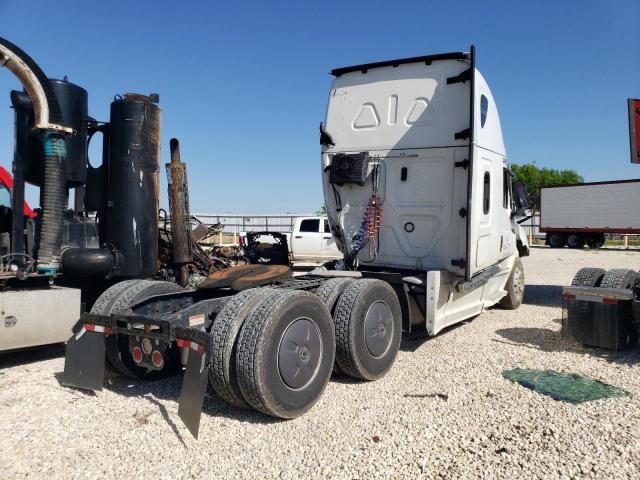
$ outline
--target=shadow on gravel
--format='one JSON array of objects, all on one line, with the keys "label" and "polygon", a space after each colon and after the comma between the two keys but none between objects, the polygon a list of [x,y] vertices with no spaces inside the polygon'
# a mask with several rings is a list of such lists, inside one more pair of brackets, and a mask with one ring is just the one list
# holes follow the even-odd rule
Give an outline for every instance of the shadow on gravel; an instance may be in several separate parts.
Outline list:
[{"label": "shadow on gravel", "polygon": [[65,344],[54,344],[54,345],[34,347],[33,348],[23,349],[1,354],[0,357],[0,369],[29,364],[48,360],[65,356]]},{"label": "shadow on gravel", "polygon": [[[176,375],[159,381],[147,381],[133,380],[107,371],[105,375],[105,387],[113,392],[124,396],[145,398],[160,408],[162,415],[179,438],[179,433],[165,408],[157,399],[175,402],[175,415],[177,415],[177,408],[182,381],[182,375]],[[239,421],[257,424],[270,424],[277,423],[283,420],[267,416],[254,410],[247,410],[231,406],[218,397],[209,385],[205,394],[203,409],[203,415],[222,417]]]},{"label": "shadow on gravel", "polygon": [[523,303],[528,305],[549,306],[561,306],[561,300],[562,286],[554,285],[534,285],[526,285],[524,295]]},{"label": "shadow on gravel", "polygon": [[[434,337],[429,336],[425,327],[421,326],[422,327],[412,327],[415,329],[409,334],[403,334],[400,347],[400,351],[410,352],[414,352],[424,344]],[[436,335],[440,337],[461,327],[473,321],[478,316],[476,316],[445,328]]]},{"label": "shadow on gravel", "polygon": [[76,392],[79,396],[94,397],[96,396],[95,391],[89,390],[69,386],[63,384],[64,372],[55,372],[54,377],[58,383],[60,387],[66,391],[71,391]]},{"label": "shadow on gravel", "polygon": [[[635,364],[640,362],[640,347],[637,345],[630,349],[618,351],[612,351],[600,348],[585,346],[573,340],[563,337],[560,331],[541,328],[530,328],[517,327],[496,330],[496,334],[506,340],[492,339],[495,342],[535,349],[544,352],[569,352],[584,355],[590,355],[604,359],[612,363],[629,364]],[[561,319],[554,319],[554,322],[561,323]]]},{"label": "shadow on gravel", "polygon": [[[186,450],[187,446],[184,441],[184,440],[180,434],[175,423],[171,419],[165,406],[153,397],[149,395],[145,395],[144,398],[154,405],[159,409],[161,414],[163,418],[170,426],[176,436],[185,448]],[[138,419],[139,422],[144,423],[145,419]]]}]

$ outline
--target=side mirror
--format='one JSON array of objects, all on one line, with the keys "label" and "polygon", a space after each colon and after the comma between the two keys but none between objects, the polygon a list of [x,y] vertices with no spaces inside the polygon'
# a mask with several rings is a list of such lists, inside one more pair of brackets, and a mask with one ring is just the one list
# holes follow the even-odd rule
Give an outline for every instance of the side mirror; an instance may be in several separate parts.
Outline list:
[{"label": "side mirror", "polygon": [[524,186],[521,182],[515,182],[512,184],[513,196],[514,202],[517,210],[525,210],[530,207],[530,203],[528,195]]}]

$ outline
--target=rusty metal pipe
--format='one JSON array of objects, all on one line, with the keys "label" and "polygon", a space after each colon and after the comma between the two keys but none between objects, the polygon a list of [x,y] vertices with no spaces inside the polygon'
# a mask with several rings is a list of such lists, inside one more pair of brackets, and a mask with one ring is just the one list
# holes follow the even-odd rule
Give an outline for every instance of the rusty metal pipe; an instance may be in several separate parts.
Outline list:
[{"label": "rusty metal pipe", "polygon": [[180,161],[179,141],[175,138],[171,138],[170,143],[171,162],[166,164],[168,183],[169,210],[171,222],[172,252],[173,260],[176,270],[178,283],[182,286],[186,286],[188,281],[188,264],[193,262],[188,189],[186,165]]}]

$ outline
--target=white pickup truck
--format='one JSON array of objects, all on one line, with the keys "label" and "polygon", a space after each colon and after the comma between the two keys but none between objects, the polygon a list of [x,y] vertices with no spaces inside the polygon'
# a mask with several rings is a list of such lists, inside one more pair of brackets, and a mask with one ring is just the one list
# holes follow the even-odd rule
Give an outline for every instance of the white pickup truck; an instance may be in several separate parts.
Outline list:
[{"label": "white pickup truck", "polygon": [[292,260],[297,261],[325,259],[333,259],[342,258],[342,254],[338,248],[332,236],[327,217],[300,217],[296,219],[289,243]]},{"label": "white pickup truck", "polygon": [[[269,246],[281,242],[276,236],[284,236],[288,245],[288,256],[291,261],[318,261],[338,259],[343,257],[332,236],[327,217],[314,216],[312,217],[298,217],[295,221],[292,232],[283,233],[265,232],[243,232],[239,235],[245,239],[243,243],[247,244],[247,237],[252,236],[250,243],[255,242],[258,249],[254,254],[254,262],[263,263],[273,258],[274,252]],[[245,246],[245,255],[248,250]],[[276,263],[282,261],[277,259]]]}]

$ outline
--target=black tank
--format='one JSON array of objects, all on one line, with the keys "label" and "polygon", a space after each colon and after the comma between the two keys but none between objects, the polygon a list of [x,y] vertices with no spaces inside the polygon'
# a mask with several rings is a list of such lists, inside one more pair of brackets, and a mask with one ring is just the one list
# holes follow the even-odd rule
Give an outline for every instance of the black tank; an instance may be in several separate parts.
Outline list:
[{"label": "black tank", "polygon": [[156,105],[157,95],[147,96],[135,94],[127,94],[111,103],[108,157],[106,223],[106,241],[116,247],[123,257],[123,261],[116,275],[120,277],[149,277],[155,275],[158,252],[158,230],[160,137],[161,109]]},{"label": "black tank", "polygon": [[[88,95],[85,89],[66,80],[49,79],[49,82],[58,100],[63,120],[62,124],[73,129],[75,135],[65,136],[66,150],[66,188],[73,188],[84,185],[87,178],[87,143]],[[32,134],[29,140],[29,153],[23,156],[25,163],[25,180],[34,185],[43,186],[44,162],[42,138],[38,135]],[[33,117],[32,110],[26,113]],[[29,105],[31,100],[25,100]],[[24,152],[20,146],[19,151]]]}]

